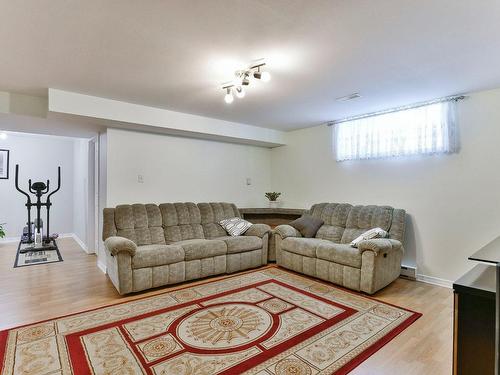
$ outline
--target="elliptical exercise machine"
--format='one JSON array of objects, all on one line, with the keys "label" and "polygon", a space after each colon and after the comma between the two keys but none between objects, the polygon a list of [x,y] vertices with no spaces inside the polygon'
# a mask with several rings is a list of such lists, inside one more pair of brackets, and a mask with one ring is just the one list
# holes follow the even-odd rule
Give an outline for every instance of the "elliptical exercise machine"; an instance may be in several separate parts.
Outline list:
[{"label": "elliptical exercise machine", "polygon": [[[18,183],[19,165],[16,165],[15,176],[15,188],[27,198],[26,206],[28,211],[28,216],[27,227],[24,229],[21,244],[29,245],[19,249],[19,253],[25,253],[46,250],[57,250],[55,243],[56,236],[50,236],[50,218],[51,196],[60,190],[61,184],[61,166],[58,167],[58,184],[57,189],[48,194],[45,203],[40,199],[49,192],[50,186],[50,181],[32,183],[30,178],[28,182],[29,193],[36,195],[36,203],[32,203],[31,196],[20,188]],[[46,207],[46,236],[43,235],[43,222],[41,218],[41,211],[42,207]],[[34,223],[31,222],[31,208],[36,206],[37,214],[36,219]]]}]

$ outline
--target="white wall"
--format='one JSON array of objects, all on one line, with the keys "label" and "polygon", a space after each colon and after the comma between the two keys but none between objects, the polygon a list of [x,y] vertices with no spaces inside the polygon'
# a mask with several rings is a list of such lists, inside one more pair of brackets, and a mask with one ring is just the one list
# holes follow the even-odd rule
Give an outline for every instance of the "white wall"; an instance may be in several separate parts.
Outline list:
[{"label": "white wall", "polygon": [[[145,133],[133,132],[114,129],[107,129],[107,205],[111,207],[124,203],[155,203],[185,201],[199,202],[210,201],[220,201],[235,202],[239,207],[252,206],[261,206],[265,204],[264,193],[270,189],[271,185],[270,167],[271,163],[271,150],[260,147]],[[138,183],[138,175],[143,175],[144,183]],[[251,186],[246,185],[246,177],[251,178],[252,182]]]},{"label": "white wall", "polygon": [[102,238],[103,228],[103,208],[108,207],[107,202],[107,132],[103,132],[99,134],[98,141],[98,207],[98,231],[97,235],[98,241],[98,265],[104,272],[106,267],[106,260]]},{"label": "white wall", "polygon": [[[10,149],[10,178],[6,180],[0,180],[0,222],[6,222],[6,237],[19,237],[27,220],[26,198],[15,189],[15,165],[20,164],[20,173],[19,180],[22,190],[28,190],[28,179],[32,178],[32,182],[50,180],[51,190],[57,187],[57,167],[61,165],[62,173],[62,189],[51,198],[53,204],[50,217],[50,233],[73,233],[73,163],[74,143],[73,139],[67,138],[15,133],[8,133],[7,139],[0,141],[0,149]],[[41,215],[45,226],[46,222],[45,208]],[[37,211],[32,208],[32,221],[35,217]]]},{"label": "white wall", "polygon": [[95,232],[94,228],[95,222],[95,212],[94,207],[95,203],[94,192],[94,145],[92,140],[84,139],[74,139],[74,158],[73,179],[74,183],[73,196],[73,231],[81,242],[81,244],[87,252],[91,253],[95,252]]},{"label": "white wall", "polygon": [[466,260],[470,254],[500,234],[500,130],[500,89],[474,94],[458,104],[461,149],[458,154],[450,155],[364,161],[357,161],[337,163],[332,152],[331,128],[321,126],[287,133],[286,146],[272,149],[272,190],[283,192],[283,205],[289,207],[307,207],[316,202],[347,202],[353,204],[386,204],[406,209],[410,217],[407,234],[407,252],[403,263],[417,265],[419,274],[453,281],[475,263]]},{"label": "white wall", "polygon": [[87,226],[88,212],[87,197],[88,183],[87,178],[88,162],[87,158],[88,150],[88,140],[74,140],[74,157],[73,179],[74,183],[73,194],[73,204],[74,208],[73,217],[73,231],[81,240],[86,240],[87,234]]},{"label": "white wall", "polygon": [[[271,164],[271,150],[267,148],[188,138],[111,129],[99,136],[99,237],[102,233],[102,209],[120,204],[144,203],[225,201],[234,203],[241,207],[260,207],[266,204],[264,193],[270,190],[271,182],[270,170]],[[106,262],[101,240],[97,264],[103,269]],[[138,183],[138,174],[143,176],[143,183]],[[246,178],[251,178],[251,185],[246,185]]]},{"label": "white wall", "polygon": [[[282,145],[284,132],[278,130],[254,126],[184,113],[93,96],[81,94],[49,88],[48,93],[49,99],[48,104],[50,112],[104,120],[116,128],[148,132],[167,133],[171,135],[183,136],[239,143],[270,146]],[[2,102],[0,97],[0,112]]]}]

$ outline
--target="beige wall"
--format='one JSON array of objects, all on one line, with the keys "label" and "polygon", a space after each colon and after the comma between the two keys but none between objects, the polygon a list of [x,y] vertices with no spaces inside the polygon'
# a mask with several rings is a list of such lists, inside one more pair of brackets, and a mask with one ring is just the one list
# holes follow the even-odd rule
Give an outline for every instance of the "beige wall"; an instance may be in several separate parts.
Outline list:
[{"label": "beige wall", "polygon": [[419,274],[447,280],[454,280],[475,263],[466,260],[468,255],[500,234],[500,89],[474,94],[458,104],[461,149],[458,154],[448,155],[336,163],[331,142],[331,128],[320,126],[288,133],[285,146],[272,150],[272,189],[283,192],[283,205],[289,207],[309,207],[312,203],[324,201],[358,204],[386,204],[406,209],[410,216],[407,252],[403,263],[410,265],[417,264]]},{"label": "beige wall", "polygon": [[[112,129],[107,130],[107,206],[111,207],[118,204],[139,202],[144,203],[151,202],[155,203],[185,201],[201,202],[206,201],[222,201],[235,202],[239,207],[252,206],[262,206],[265,202],[264,193],[270,189],[271,183],[270,171],[271,157],[271,149],[260,147],[153,134]],[[247,177],[252,179],[252,185],[245,185]],[[138,175],[142,175],[144,182],[138,183]]]}]

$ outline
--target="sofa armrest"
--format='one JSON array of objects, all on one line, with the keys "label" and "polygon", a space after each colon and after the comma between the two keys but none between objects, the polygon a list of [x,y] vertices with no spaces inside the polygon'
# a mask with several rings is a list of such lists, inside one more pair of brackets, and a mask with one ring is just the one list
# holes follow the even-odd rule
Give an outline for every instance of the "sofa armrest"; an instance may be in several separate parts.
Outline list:
[{"label": "sofa armrest", "polygon": [[269,233],[271,229],[269,225],[265,224],[259,224],[254,224],[242,235],[247,236],[256,236],[262,238],[268,233]]},{"label": "sofa armrest", "polygon": [[358,243],[358,248],[361,253],[369,250],[374,252],[376,256],[381,252],[386,252],[399,250],[403,247],[401,242],[397,240],[393,239],[383,238],[376,238],[374,239],[364,240]]},{"label": "sofa armrest", "polygon": [[279,235],[282,239],[284,239],[288,237],[302,237],[301,233],[295,228],[291,226],[286,224],[283,224],[278,226],[274,229],[275,233]]},{"label": "sofa armrest", "polygon": [[132,241],[123,237],[113,236],[106,239],[104,243],[105,246],[113,257],[120,252],[127,252],[130,256],[134,256],[137,248],[136,244]]}]

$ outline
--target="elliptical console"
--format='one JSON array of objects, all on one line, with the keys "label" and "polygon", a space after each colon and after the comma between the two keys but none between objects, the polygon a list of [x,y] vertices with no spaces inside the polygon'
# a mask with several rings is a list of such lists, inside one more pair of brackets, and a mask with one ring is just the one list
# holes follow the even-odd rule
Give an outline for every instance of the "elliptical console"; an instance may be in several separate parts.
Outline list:
[{"label": "elliptical console", "polygon": [[[28,211],[27,233],[23,238],[21,242],[27,244],[33,244],[31,246],[26,247],[19,251],[23,253],[34,251],[47,250],[54,250],[58,248],[50,243],[55,239],[50,236],[50,208],[52,204],[50,199],[53,194],[60,190],[61,184],[61,166],[58,167],[58,184],[57,188],[49,194],[50,185],[50,181],[32,183],[30,178],[28,184],[29,192],[36,196],[36,202],[32,204],[31,196],[20,188],[18,183],[19,165],[16,165],[15,176],[15,188],[27,198],[27,202],[25,205]],[[46,236],[43,235],[43,226],[41,218],[41,208],[46,207]],[[31,208],[36,206],[37,214],[36,220],[32,228],[31,215]],[[48,194],[45,202],[41,201],[42,196]]]}]

